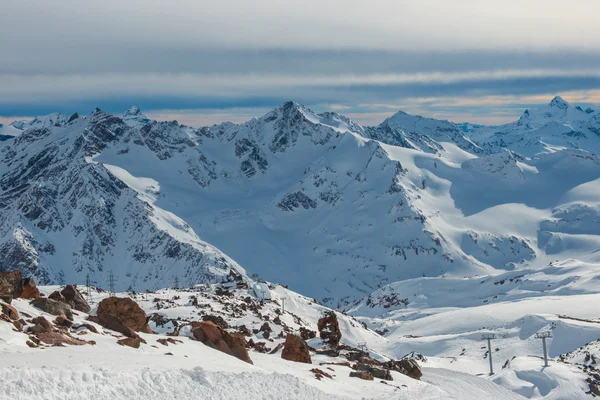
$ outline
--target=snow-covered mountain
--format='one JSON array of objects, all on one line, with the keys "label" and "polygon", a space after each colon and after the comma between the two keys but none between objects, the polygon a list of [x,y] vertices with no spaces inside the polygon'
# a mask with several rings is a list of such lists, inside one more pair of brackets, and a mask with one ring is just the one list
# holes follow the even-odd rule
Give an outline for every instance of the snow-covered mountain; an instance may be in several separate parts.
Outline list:
[{"label": "snow-covered mountain", "polygon": [[[0,209],[2,258],[0,269],[18,267],[44,283],[84,281],[86,274],[105,286],[111,270],[116,276],[119,289],[162,288],[177,279],[186,284],[220,279],[232,270],[251,273],[281,283],[336,308],[346,306],[391,283],[422,277],[467,277],[546,267],[552,260],[573,258],[595,263],[600,242],[596,220],[600,198],[596,189],[600,168],[591,137],[581,144],[590,144],[590,153],[582,146],[561,146],[546,139],[545,151],[532,150],[506,138],[523,136],[521,122],[499,128],[506,131],[505,140],[495,143],[491,128],[471,125],[458,127],[452,123],[398,113],[376,127],[362,127],[337,113],[316,113],[297,103],[287,102],[265,115],[239,125],[228,123],[195,129],[172,122],[149,121],[135,106],[119,117],[97,110],[87,116],[55,117],[52,124],[22,123],[23,134],[1,143]],[[538,137],[553,138],[553,126],[584,114],[589,124],[595,114],[554,99],[548,109],[555,110],[551,117],[538,117],[550,111],[529,111]]]},{"label": "snow-covered mountain", "polygon": [[488,151],[495,152],[500,148],[507,147],[514,151],[526,156],[534,156],[538,154],[552,152],[566,148],[582,149],[597,154],[600,150],[600,110],[570,104],[558,95],[546,106],[539,109],[525,110],[519,120],[513,123],[497,127],[475,126],[465,126],[468,135]]}]

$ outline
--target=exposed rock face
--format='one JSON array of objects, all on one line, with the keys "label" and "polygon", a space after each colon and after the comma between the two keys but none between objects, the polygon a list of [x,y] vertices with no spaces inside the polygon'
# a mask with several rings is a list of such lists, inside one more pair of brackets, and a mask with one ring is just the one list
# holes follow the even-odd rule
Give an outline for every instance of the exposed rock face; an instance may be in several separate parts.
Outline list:
[{"label": "exposed rock face", "polygon": [[10,320],[16,321],[19,319],[19,315],[17,310],[12,306],[8,304],[1,302],[0,303],[0,309],[1,313],[6,315]]},{"label": "exposed rock face", "polygon": [[62,316],[70,320],[73,320],[73,316],[70,305],[66,303],[48,298],[37,298],[32,301],[31,305],[44,311],[50,314],[57,316]]},{"label": "exposed rock face", "polygon": [[301,337],[291,334],[287,334],[286,339],[283,350],[281,356],[284,359],[297,362],[313,364],[311,358],[308,345]]},{"label": "exposed rock face", "polygon": [[33,318],[31,322],[35,325],[32,328],[32,333],[36,334],[44,333],[52,331],[52,324],[46,319],[42,316],[38,316],[40,317]]},{"label": "exposed rock face", "polygon": [[[112,315],[117,316],[122,322],[126,326],[134,331],[139,332],[143,330],[146,324],[147,320],[146,314],[136,302],[129,298],[108,297],[110,298],[103,299],[98,305],[97,316],[102,320],[103,316]],[[100,322],[101,325],[106,326]]]},{"label": "exposed rock face", "polygon": [[359,363],[352,367],[358,371],[367,371],[371,373],[374,378],[385,380],[392,381],[393,379],[389,370],[376,367],[369,364]]},{"label": "exposed rock face", "polygon": [[21,298],[28,299],[40,298],[40,293],[37,287],[33,278],[24,278],[23,281],[23,291],[20,296]]},{"label": "exposed rock face", "polygon": [[60,292],[56,291],[54,291],[47,297],[50,299],[61,302],[66,302],[66,301],[64,297]]},{"label": "exposed rock face", "polygon": [[128,346],[136,349],[140,347],[141,343],[146,343],[144,340],[138,337],[134,338],[130,337],[126,337],[128,338],[121,339],[117,341],[117,343],[123,346]]},{"label": "exposed rock face", "polygon": [[229,327],[227,323],[221,316],[207,315],[203,315],[202,317],[203,321],[210,321],[212,322],[223,329],[228,329]]},{"label": "exposed rock face", "polygon": [[397,371],[414,379],[420,380],[422,373],[421,368],[417,361],[412,359],[403,359],[398,361],[389,361],[382,364],[385,368]]},{"label": "exposed rock face", "polygon": [[304,327],[300,327],[300,335],[303,340],[307,340],[312,339],[316,337],[316,332],[311,330]]},{"label": "exposed rock face", "polygon": [[91,321],[97,323],[106,328],[120,333],[126,336],[132,338],[136,338],[140,336],[132,329],[125,325],[121,318],[119,316],[112,314],[104,313],[97,316],[90,316],[89,319]]},{"label": "exposed rock face", "polygon": [[79,291],[72,285],[68,285],[60,292],[64,297],[66,302],[74,309],[88,314],[91,308],[85,299]]},{"label": "exposed rock face", "polygon": [[19,298],[23,291],[23,284],[22,275],[19,270],[15,270],[8,272],[4,273],[0,273],[0,296],[11,296],[14,298]]},{"label": "exposed rock face", "polygon": [[354,377],[359,378],[365,380],[374,380],[373,375],[368,371],[351,371],[349,375],[350,377]]},{"label": "exposed rock face", "polygon": [[242,334],[231,334],[209,320],[204,322],[192,322],[192,333],[195,339],[210,347],[238,358],[243,361],[253,364],[253,363],[248,354],[246,346],[246,340]]},{"label": "exposed rock face", "polygon": [[334,348],[338,346],[341,339],[342,335],[337,318],[335,312],[328,312],[323,318],[319,319],[318,324],[318,328],[321,338],[325,340],[328,344]]}]

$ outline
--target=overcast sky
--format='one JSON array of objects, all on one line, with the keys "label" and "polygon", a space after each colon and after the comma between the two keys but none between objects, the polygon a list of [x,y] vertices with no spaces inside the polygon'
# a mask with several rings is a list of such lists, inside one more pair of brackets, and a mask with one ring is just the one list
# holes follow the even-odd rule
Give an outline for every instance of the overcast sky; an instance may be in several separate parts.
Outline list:
[{"label": "overcast sky", "polygon": [[240,121],[259,115],[287,100],[296,100],[318,111],[335,110],[368,125],[377,123],[398,110],[458,121],[501,123],[516,119],[523,109],[547,103],[555,94],[585,105],[600,104],[600,0],[493,0],[314,0],[294,1],[256,0],[100,1],[58,0],[30,1],[3,1],[0,14],[0,123],[22,116],[43,115],[54,111],[88,113],[96,106],[111,112],[121,112],[135,104],[151,117],[201,125],[227,120]]}]

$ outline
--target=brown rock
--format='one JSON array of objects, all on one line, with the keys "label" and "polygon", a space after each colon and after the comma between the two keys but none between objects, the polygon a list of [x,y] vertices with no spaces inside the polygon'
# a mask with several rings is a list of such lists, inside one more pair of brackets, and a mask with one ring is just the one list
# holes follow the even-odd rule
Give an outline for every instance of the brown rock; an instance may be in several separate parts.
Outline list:
[{"label": "brown rock", "polygon": [[359,371],[367,371],[371,373],[374,378],[390,381],[394,380],[393,379],[389,370],[375,367],[369,364],[357,363],[353,368]]},{"label": "brown rock", "polygon": [[140,336],[132,329],[125,325],[121,318],[116,315],[104,313],[97,316],[90,316],[88,319],[93,322],[97,323],[108,329],[118,332],[126,336],[132,338],[136,338]]},{"label": "brown rock", "polygon": [[99,318],[102,315],[112,314],[120,318],[123,324],[134,331],[138,332],[142,330],[146,324],[147,318],[145,313],[136,302],[129,298],[110,297],[102,300],[99,304],[97,314]]},{"label": "brown rock", "polygon": [[54,330],[47,332],[43,332],[36,334],[37,338],[43,342],[50,345],[57,346],[62,346],[66,344],[71,345],[79,345],[92,344],[81,339],[75,338],[64,332]]},{"label": "brown rock", "polygon": [[54,291],[47,297],[50,299],[61,302],[66,302],[66,300],[63,295],[59,292],[58,291]]},{"label": "brown rock", "polygon": [[323,339],[331,346],[335,348],[339,345],[342,335],[337,318],[335,312],[331,311],[325,314],[318,322],[318,328],[320,336]]},{"label": "brown rock", "polygon": [[19,298],[23,290],[23,284],[22,275],[19,270],[13,270],[13,271],[2,273],[0,273],[0,296],[12,296],[12,298]]},{"label": "brown rock", "polygon": [[212,322],[223,329],[227,329],[230,327],[229,326],[225,320],[220,316],[208,315],[203,315],[202,317],[203,321],[210,321]]},{"label": "brown rock", "polygon": [[35,325],[31,328],[31,332],[37,335],[41,333],[51,332],[52,330],[52,324],[42,316],[38,316],[40,317],[33,318],[31,322]]},{"label": "brown rock", "polygon": [[19,314],[17,310],[12,306],[8,304],[0,302],[0,309],[1,313],[5,314],[9,319],[15,321],[19,320]]},{"label": "brown rock", "polygon": [[396,371],[408,376],[414,379],[420,380],[422,373],[421,368],[417,361],[412,359],[404,359],[397,361],[389,361],[381,365],[385,368]]},{"label": "brown rock", "polygon": [[40,293],[33,279],[34,278],[24,278],[22,282],[23,286],[23,290],[20,296],[20,298],[29,299],[39,298],[40,297]]},{"label": "brown rock", "polygon": [[12,321],[13,326],[19,331],[23,331],[23,329],[25,325],[23,320],[21,318],[20,320],[14,321]]},{"label": "brown rock", "polygon": [[98,333],[98,331],[95,326],[85,323],[81,323],[83,324],[77,324],[72,326],[72,329],[76,331],[82,328],[85,328],[90,331],[94,333]]},{"label": "brown rock", "polygon": [[139,337],[135,338],[127,337],[128,338],[121,339],[117,341],[117,343],[123,346],[128,346],[136,349],[140,347],[141,343],[146,343],[144,340]]},{"label": "brown rock", "polygon": [[373,375],[368,371],[352,371],[349,376],[359,378],[364,380],[368,380],[372,381],[373,379]]},{"label": "brown rock", "polygon": [[282,358],[287,360],[292,361],[311,364],[312,362],[309,351],[309,348],[307,344],[303,339],[298,336],[291,334],[287,334],[286,339],[283,350],[281,356]]},{"label": "brown rock", "polygon": [[66,303],[54,300],[50,298],[41,298],[34,299],[30,304],[35,307],[55,316],[63,316],[70,320],[73,320],[73,316],[70,305]]},{"label": "brown rock", "polygon": [[148,323],[142,328],[141,332],[144,333],[151,334],[155,334],[155,333],[150,327]]},{"label": "brown rock", "polygon": [[248,354],[245,337],[241,334],[230,334],[222,328],[209,321],[203,322],[192,322],[192,333],[195,339],[210,347],[235,357],[251,364],[253,363]]},{"label": "brown rock", "polygon": [[73,326],[73,322],[69,320],[62,316],[58,316],[53,322],[55,325],[60,327],[69,328]]},{"label": "brown rock", "polygon": [[85,299],[79,291],[72,285],[67,285],[61,292],[62,295],[67,303],[74,309],[88,314],[91,308]]},{"label": "brown rock", "polygon": [[307,340],[312,339],[316,337],[316,332],[308,329],[304,327],[300,327],[300,335],[303,340]]},{"label": "brown rock", "polygon": [[313,369],[309,370],[314,373],[317,380],[321,380],[324,377],[326,377],[330,379],[333,379],[332,375],[322,370],[317,368],[313,368]]}]

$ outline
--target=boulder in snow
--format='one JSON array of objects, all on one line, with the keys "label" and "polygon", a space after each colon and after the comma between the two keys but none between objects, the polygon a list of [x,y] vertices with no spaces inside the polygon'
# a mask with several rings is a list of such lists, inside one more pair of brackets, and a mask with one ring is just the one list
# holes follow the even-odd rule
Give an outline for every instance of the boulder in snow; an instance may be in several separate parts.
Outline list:
[{"label": "boulder in snow", "polygon": [[73,320],[73,316],[70,305],[66,303],[58,301],[48,298],[40,298],[34,299],[31,303],[31,305],[41,310],[53,315],[57,316],[61,316],[65,317],[70,320]]},{"label": "boulder in snow", "polygon": [[208,321],[202,322],[192,322],[192,334],[195,339],[210,347],[235,357],[243,361],[253,364],[253,363],[249,356],[246,346],[246,340],[242,334],[231,334],[212,322]]},{"label": "boulder in snow", "polygon": [[91,308],[85,299],[79,291],[72,285],[68,285],[60,292],[64,297],[66,302],[74,309],[88,314]]},{"label": "boulder in snow", "polygon": [[337,317],[334,311],[329,312],[323,317],[318,321],[318,328],[321,338],[325,340],[328,344],[334,348],[338,346],[342,336]]},{"label": "boulder in snow", "polygon": [[287,334],[286,339],[283,350],[281,356],[284,359],[297,362],[306,363],[312,364],[312,362],[307,343],[300,337],[292,334]]},{"label": "boulder in snow", "polygon": [[18,298],[22,294],[23,290],[23,281],[21,272],[17,270],[4,273],[0,273],[0,296],[11,296],[14,298]]}]

